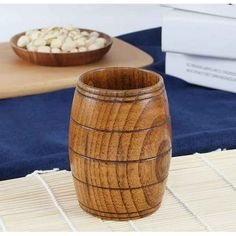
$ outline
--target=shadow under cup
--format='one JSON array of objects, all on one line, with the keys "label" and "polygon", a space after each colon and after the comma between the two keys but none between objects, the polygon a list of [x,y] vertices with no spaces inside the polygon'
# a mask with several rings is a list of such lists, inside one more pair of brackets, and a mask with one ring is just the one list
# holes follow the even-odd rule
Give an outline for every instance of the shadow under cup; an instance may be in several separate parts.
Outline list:
[{"label": "shadow under cup", "polygon": [[75,92],[72,108],[69,133],[69,152],[71,168],[79,204],[86,212],[104,219],[115,220],[129,220],[146,216],[156,211],[160,206],[165,189],[171,156],[171,130],[168,103],[162,77],[156,73],[141,69],[121,67],[111,67],[89,71],[83,74],[79,78]]}]

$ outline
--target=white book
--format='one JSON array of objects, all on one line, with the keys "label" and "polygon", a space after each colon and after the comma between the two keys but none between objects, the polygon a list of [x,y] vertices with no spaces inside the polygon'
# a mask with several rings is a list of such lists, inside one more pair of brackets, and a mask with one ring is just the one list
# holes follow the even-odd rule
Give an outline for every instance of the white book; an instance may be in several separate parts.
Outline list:
[{"label": "white book", "polygon": [[223,4],[161,4],[161,5],[172,8],[182,10],[193,12],[205,13],[206,14],[218,16],[228,17],[232,18],[236,18],[236,7],[235,5]]},{"label": "white book", "polygon": [[190,83],[203,86],[227,91],[236,93],[236,60],[214,58],[208,57],[197,56],[181,54],[168,52],[166,55],[166,73],[173,76],[177,77]]},{"label": "white book", "polygon": [[212,14],[200,13],[174,9],[167,14],[163,17],[162,36],[162,50],[168,52],[173,52],[189,54],[206,56],[215,57],[236,59],[236,10],[235,13],[235,18],[233,18],[231,12],[231,17],[216,16]]}]

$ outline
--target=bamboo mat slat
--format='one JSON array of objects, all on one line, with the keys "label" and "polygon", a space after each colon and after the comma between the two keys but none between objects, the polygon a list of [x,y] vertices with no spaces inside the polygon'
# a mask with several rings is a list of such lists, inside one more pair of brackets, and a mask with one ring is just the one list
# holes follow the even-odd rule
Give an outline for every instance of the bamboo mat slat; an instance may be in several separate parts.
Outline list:
[{"label": "bamboo mat slat", "polygon": [[[0,182],[0,231],[113,231],[236,231],[236,150],[228,150],[230,151],[215,152],[178,157],[173,158],[171,163],[170,174],[168,179],[167,188],[161,208],[154,214],[145,218],[127,222],[105,221],[87,214],[78,205],[72,180],[71,173],[67,171],[61,171],[42,174],[33,174],[24,178],[14,179]],[[45,184],[50,188],[47,192]]]}]

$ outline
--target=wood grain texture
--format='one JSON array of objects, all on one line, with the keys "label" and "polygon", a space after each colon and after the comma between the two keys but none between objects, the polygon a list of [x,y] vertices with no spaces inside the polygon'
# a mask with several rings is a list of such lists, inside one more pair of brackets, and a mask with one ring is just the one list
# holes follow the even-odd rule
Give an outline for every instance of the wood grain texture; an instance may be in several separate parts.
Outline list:
[{"label": "wood grain texture", "polygon": [[19,58],[12,50],[9,43],[0,43],[0,69],[1,73],[0,78],[0,98],[7,98],[19,96],[29,95],[48,92],[68,88],[75,87],[79,75],[89,70],[102,67],[115,66],[120,66],[143,67],[152,63],[153,61],[152,57],[135,47],[119,39],[113,38],[113,44],[109,52],[100,60],[96,62],[85,65],[69,67],[52,67],[40,66],[33,64],[31,64]]},{"label": "wood grain texture", "polygon": [[[24,60],[30,63],[46,66],[71,66],[82,65],[97,61],[101,59],[110,49],[112,45],[112,38],[108,35],[104,33],[96,31],[100,34],[101,37],[105,38],[107,42],[105,46],[105,47],[96,50],[83,52],[71,53],[47,53],[33,52],[26,50],[28,49],[18,47],[17,44],[18,39],[23,35],[25,35],[25,32],[20,33],[16,35],[11,38],[10,43],[12,48],[16,54],[17,55]],[[82,31],[92,32],[95,30],[83,29],[79,29]]]},{"label": "wood grain texture", "polygon": [[75,92],[71,114],[71,118],[69,134],[69,152],[72,174],[80,206],[89,213],[105,219],[120,220],[136,219],[151,214],[160,207],[166,184],[171,156],[171,129],[167,97],[161,76],[153,72],[139,69],[124,67],[111,67],[104,69],[100,69],[87,72],[80,76]]}]

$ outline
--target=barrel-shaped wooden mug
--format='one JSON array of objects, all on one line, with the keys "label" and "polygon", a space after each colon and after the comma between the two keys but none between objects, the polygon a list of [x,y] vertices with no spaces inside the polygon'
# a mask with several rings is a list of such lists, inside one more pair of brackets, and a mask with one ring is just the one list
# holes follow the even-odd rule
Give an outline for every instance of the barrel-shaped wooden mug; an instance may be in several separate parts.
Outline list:
[{"label": "barrel-shaped wooden mug", "polygon": [[160,206],[165,189],[171,156],[171,125],[167,98],[162,77],[156,73],[141,69],[121,67],[108,67],[87,72],[81,75],[78,81],[74,96],[71,114],[69,137],[69,153],[72,173],[79,204],[86,212],[104,219],[115,220],[129,220],[146,216],[157,210]]}]

